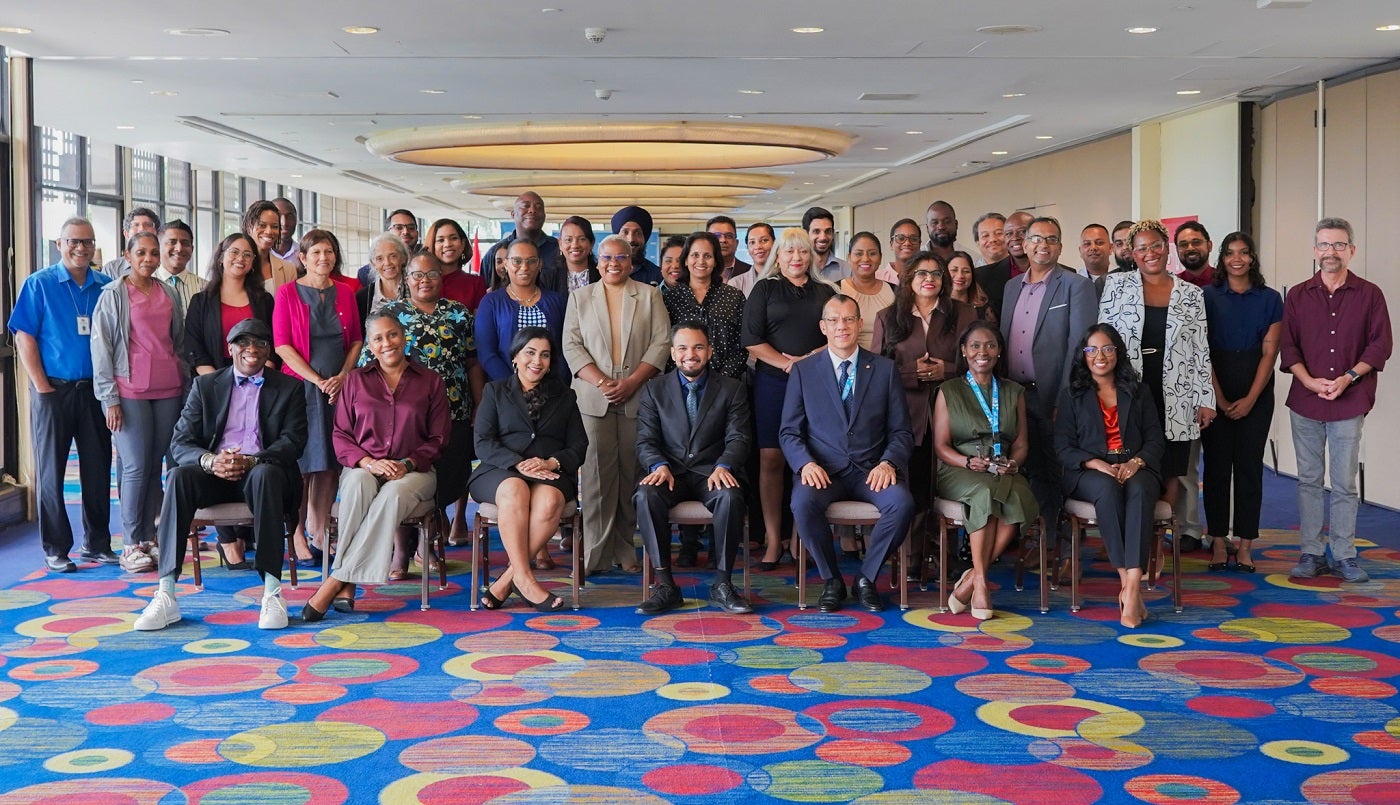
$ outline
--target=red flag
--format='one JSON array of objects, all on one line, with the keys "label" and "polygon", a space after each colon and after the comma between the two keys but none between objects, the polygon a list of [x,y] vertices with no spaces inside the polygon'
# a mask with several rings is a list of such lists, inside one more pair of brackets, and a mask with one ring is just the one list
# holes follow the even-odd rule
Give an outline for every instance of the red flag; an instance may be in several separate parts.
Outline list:
[{"label": "red flag", "polygon": [[479,230],[474,229],[473,237],[472,256],[472,262],[473,270],[476,274],[481,275],[481,261],[482,255],[480,250],[479,237]]}]

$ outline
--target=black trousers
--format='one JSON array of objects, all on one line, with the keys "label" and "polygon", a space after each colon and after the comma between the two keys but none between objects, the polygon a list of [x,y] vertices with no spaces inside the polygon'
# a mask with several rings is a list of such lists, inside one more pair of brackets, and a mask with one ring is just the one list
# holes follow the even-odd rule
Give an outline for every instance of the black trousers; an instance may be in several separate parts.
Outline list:
[{"label": "black trousers", "polygon": [[[1263,458],[1274,408],[1274,393],[1271,385],[1265,389],[1249,414],[1240,420],[1233,420],[1220,413],[1201,434],[1204,470],[1202,478],[1203,494],[1208,536],[1224,537],[1232,532],[1239,539],[1254,539],[1258,537],[1263,493]],[[1233,367],[1215,367],[1224,384],[1224,372],[1247,373],[1251,382],[1258,363],[1257,355],[1252,364]],[[1230,513],[1233,497],[1233,519]],[[1230,400],[1229,390],[1223,389]]]},{"label": "black trousers", "polygon": [[1161,490],[1161,483],[1149,472],[1139,470],[1124,485],[1102,472],[1088,471],[1082,475],[1071,493],[1073,498],[1093,503],[1102,540],[1114,568],[1137,568],[1145,571],[1154,533],[1153,520],[1154,507]]},{"label": "black trousers", "polygon": [[454,420],[451,426],[451,433],[439,458],[434,464],[438,482],[436,493],[436,500],[439,508],[444,509],[455,502],[465,493],[472,462],[475,458],[472,424],[471,420],[458,421]]},{"label": "black trousers", "polygon": [[285,522],[288,515],[297,511],[301,495],[299,474],[271,464],[258,464],[238,481],[228,481],[206,473],[197,465],[183,465],[167,473],[166,490],[158,532],[159,551],[158,572],[160,576],[177,575],[185,560],[189,529],[196,510],[204,506],[241,501],[248,504],[254,516],[253,533],[258,546],[254,563],[259,573],[280,576],[285,536]]},{"label": "black trousers", "polygon": [[110,514],[110,492],[112,465],[112,440],[101,404],[96,400],[91,380],[66,381],[50,379],[55,391],[45,394],[31,394],[31,422],[35,460],[38,515],[43,551],[50,556],[67,556],[74,546],[74,538],[64,500],[64,476],[70,448],[75,441],[78,449],[85,551],[111,551]]},{"label": "black trousers", "polygon": [[710,490],[707,486],[707,476],[691,472],[676,475],[674,490],[663,486],[638,485],[634,497],[638,526],[655,567],[665,569],[671,568],[670,525],[667,518],[668,510],[680,502],[697,500],[702,502],[713,516],[714,550],[718,556],[717,567],[723,571],[732,570],[739,546],[739,541],[744,538],[745,497],[741,487]]},{"label": "black trousers", "polygon": [[1043,539],[1047,540],[1047,545],[1054,545],[1058,534],[1060,515],[1063,505],[1063,475],[1060,462],[1054,446],[1054,423],[1053,416],[1054,400],[1041,400],[1035,384],[1027,384],[1025,391],[1029,448],[1025,467],[1030,488],[1039,508],[1044,525]]}]

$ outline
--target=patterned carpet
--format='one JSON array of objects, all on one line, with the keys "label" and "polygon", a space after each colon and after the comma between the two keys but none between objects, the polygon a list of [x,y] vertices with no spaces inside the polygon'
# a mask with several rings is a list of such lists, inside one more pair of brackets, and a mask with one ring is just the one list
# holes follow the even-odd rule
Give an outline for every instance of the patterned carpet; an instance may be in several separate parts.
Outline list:
[{"label": "patterned carpet", "polygon": [[[1374,580],[1342,589],[1334,576],[1298,583],[1287,579],[1297,535],[1274,530],[1256,547],[1257,575],[1206,573],[1204,553],[1184,558],[1185,612],[1175,615],[1163,589],[1148,595],[1152,618],[1137,632],[1117,624],[1115,576],[1101,563],[1086,575],[1084,610],[1070,614],[1065,590],[1052,593],[1052,613],[1039,615],[1036,586],[1013,592],[1006,563],[994,575],[998,617],[986,623],[933,611],[934,594],[914,592],[909,612],[820,614],[796,609],[791,567],[753,576],[759,614],[729,617],[701,605],[708,574],[679,577],[691,598],[685,610],[650,619],[634,615],[639,579],[618,574],[587,585],[581,611],[541,616],[517,603],[501,612],[468,612],[466,549],[452,549],[451,586],[420,612],[415,581],[362,592],[355,612],[273,633],[255,629],[260,588],[254,573],[221,571],[211,551],[205,554],[205,591],[181,585],[185,621],[160,633],[132,633],[129,626],[154,591],[154,578],[91,565],[64,577],[36,572],[0,595],[0,803],[558,803],[651,802],[1072,803],[1400,802],[1400,658],[1400,551],[1368,546],[1361,557]],[[295,612],[315,587],[316,573],[308,570],[298,591],[286,590]]]}]

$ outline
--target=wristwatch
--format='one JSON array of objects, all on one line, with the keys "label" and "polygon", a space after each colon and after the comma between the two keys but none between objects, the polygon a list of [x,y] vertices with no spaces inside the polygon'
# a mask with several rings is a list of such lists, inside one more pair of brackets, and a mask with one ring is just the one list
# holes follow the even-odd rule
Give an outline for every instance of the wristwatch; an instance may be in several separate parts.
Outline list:
[{"label": "wristwatch", "polygon": [[1349,369],[1345,372],[1351,379],[1353,383],[1357,382],[1361,379],[1361,375],[1353,369]]}]

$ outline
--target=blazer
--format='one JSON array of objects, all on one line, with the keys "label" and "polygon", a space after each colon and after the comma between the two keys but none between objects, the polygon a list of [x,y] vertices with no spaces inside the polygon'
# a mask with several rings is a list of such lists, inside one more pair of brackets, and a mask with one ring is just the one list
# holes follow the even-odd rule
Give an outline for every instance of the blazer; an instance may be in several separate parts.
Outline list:
[{"label": "blazer", "polygon": [[791,468],[796,472],[813,460],[831,474],[840,474],[849,470],[866,473],[882,461],[888,461],[906,478],[913,441],[904,393],[895,362],[864,349],[858,349],[855,358],[856,372],[852,418],[847,418],[828,351],[822,350],[798,362],[791,370],[784,401],[779,437],[782,450]]},{"label": "blazer", "polygon": [[[1073,353],[1087,330],[1096,321],[1096,296],[1091,282],[1064,265],[1049,273],[1045,295],[1034,335],[1032,354],[1035,370],[1036,400],[1041,417],[1050,418],[1061,389],[1068,386],[1068,376],[1075,357]],[[999,327],[1009,344],[1016,308],[1027,274],[1022,274],[1008,281],[1005,289]],[[1009,356],[1003,355],[1001,361],[1009,361]]]},{"label": "blazer", "polygon": [[[1197,407],[1216,408],[1203,292],[1198,287],[1173,276],[1173,287],[1167,308],[1166,353],[1163,357],[1163,388],[1165,413],[1165,438],[1170,441],[1189,441],[1199,438],[1200,430],[1196,420]],[[1123,338],[1132,365],[1142,374],[1142,328],[1145,314],[1142,279],[1138,271],[1109,275],[1099,305],[1099,320],[1114,326]]]},{"label": "blazer", "polygon": [[[916,362],[926,354],[945,362],[945,380],[954,376],[958,353],[958,340],[967,327],[977,320],[977,312],[972,306],[960,301],[949,299],[950,303],[936,309],[931,317],[932,330],[927,330],[921,318],[916,316],[913,329],[903,341],[890,345],[887,340],[894,324],[895,310],[893,305],[880,312],[876,318],[871,351],[881,355],[891,348],[904,390],[911,423],[914,444],[921,444],[931,429],[934,393],[941,382],[921,382],[917,375]],[[942,328],[950,315],[955,322],[951,332],[945,335]]]},{"label": "blazer", "polygon": [[[1055,447],[1063,468],[1063,487],[1067,492],[1074,489],[1083,475],[1096,470],[1087,470],[1081,465],[1089,460],[1106,458],[1107,452],[1107,437],[1096,389],[1092,387],[1078,390],[1065,389],[1059,399],[1055,425]],[[1150,472],[1161,481],[1160,468],[1165,446],[1161,425],[1150,391],[1141,382],[1127,388],[1118,387],[1118,411],[1120,436],[1130,458],[1141,457],[1144,463],[1142,470]]]},{"label": "blazer", "polygon": [[[254,455],[264,462],[275,464],[299,479],[298,461],[307,446],[308,430],[304,387],[301,381],[276,371],[269,366],[263,372],[264,381],[259,395],[258,422],[262,450]],[[229,411],[233,381],[233,369],[229,367],[194,378],[181,415],[175,426],[170,451],[177,465],[197,464],[203,454],[215,451],[223,435]],[[297,498],[301,494],[297,480]]]},{"label": "blazer", "polygon": [[1012,256],[1008,256],[995,263],[973,267],[974,275],[978,285],[988,297],[988,302],[998,322],[1003,319],[1002,308],[1005,288],[1011,278]]},{"label": "blazer", "polygon": [[[513,371],[508,354],[510,343],[518,328],[517,317],[520,306],[503,288],[486,293],[476,311],[474,321],[477,357],[489,380],[500,380],[512,375]],[[567,300],[567,295],[540,287],[540,299],[535,303],[545,317],[546,325],[554,341],[554,349],[559,350],[562,339]],[[551,366],[561,379],[568,378],[567,363],[562,354],[555,354]]]},{"label": "blazer", "polygon": [[721,463],[741,480],[751,448],[751,420],[747,386],[740,381],[711,369],[706,372],[705,385],[700,397],[695,425],[689,428],[684,394],[676,371],[672,371],[649,381],[640,393],[636,448],[639,463],[646,471],[659,464],[666,464],[677,477],[689,471],[707,478]]},{"label": "blazer", "polygon": [[295,281],[298,277],[297,265],[272,253],[270,257],[271,267],[271,278],[265,282],[265,289],[271,294],[275,294],[276,290],[287,283]]},{"label": "blazer", "polygon": [[[565,317],[563,341],[564,358],[574,374],[572,386],[577,396],[579,409],[585,415],[600,417],[607,414],[610,404],[597,387],[577,377],[577,372],[590,363],[612,379],[627,376],[641,363],[647,363],[663,371],[669,356],[669,315],[658,289],[629,279],[623,289],[622,324],[623,357],[621,366],[614,366],[612,359],[611,331],[603,283],[591,284],[569,295]],[[638,394],[622,405],[624,416],[635,419],[638,409]]]},{"label": "blazer", "polygon": [[[94,368],[93,379],[94,394],[104,408],[119,404],[120,397],[115,378],[130,378],[130,368],[128,347],[130,334],[130,304],[125,280],[118,280],[107,284],[97,300],[91,319],[91,336],[89,346]],[[153,281],[171,303],[169,334],[172,350],[179,365],[179,375],[183,380],[188,374],[189,367],[184,364],[184,317],[183,304],[175,290],[165,282]]]},{"label": "blazer", "polygon": [[560,463],[559,475],[567,479],[575,477],[584,460],[588,442],[574,391],[555,378],[548,377],[542,382],[548,398],[537,422],[529,419],[523,390],[514,376],[489,383],[485,386],[474,424],[474,445],[480,464],[474,473],[484,473],[492,469],[510,469],[526,458],[557,458]]},{"label": "blazer", "polygon": [[[221,302],[217,293],[202,291],[192,297],[184,322],[184,345],[186,359],[191,369],[200,366],[212,366],[217,369],[228,367],[233,363],[228,354],[226,336],[222,328],[222,317]],[[271,294],[263,294],[249,299],[253,317],[272,327],[273,298]],[[280,368],[280,360],[273,352],[268,363],[275,368]]]}]

